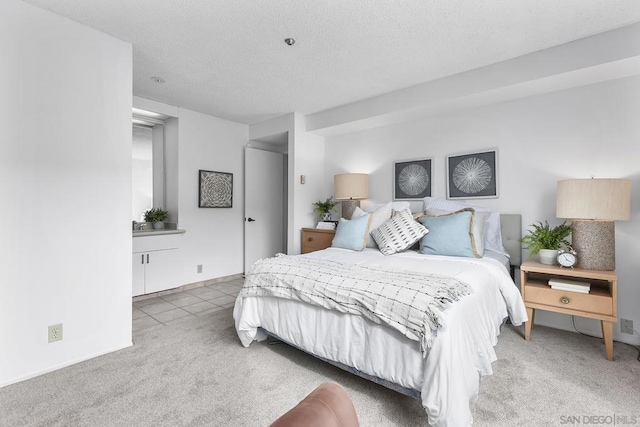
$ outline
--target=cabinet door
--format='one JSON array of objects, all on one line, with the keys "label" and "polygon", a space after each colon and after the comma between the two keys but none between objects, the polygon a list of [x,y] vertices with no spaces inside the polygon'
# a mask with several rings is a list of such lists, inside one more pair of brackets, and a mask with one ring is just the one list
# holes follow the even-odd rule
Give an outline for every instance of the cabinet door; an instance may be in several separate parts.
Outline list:
[{"label": "cabinet door", "polygon": [[151,293],[173,288],[177,287],[181,285],[181,265],[179,259],[179,249],[164,250],[148,252],[149,259],[145,266],[145,293]]},{"label": "cabinet door", "polygon": [[141,295],[145,293],[145,265],[146,261],[144,253],[133,253],[132,265],[133,267],[133,291],[132,295],[135,296]]}]

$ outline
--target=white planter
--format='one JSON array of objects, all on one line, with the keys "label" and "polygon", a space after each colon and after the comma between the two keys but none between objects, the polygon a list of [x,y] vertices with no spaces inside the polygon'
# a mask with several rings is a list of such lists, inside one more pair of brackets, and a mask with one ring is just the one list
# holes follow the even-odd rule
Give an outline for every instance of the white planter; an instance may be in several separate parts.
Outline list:
[{"label": "white planter", "polygon": [[557,262],[558,251],[557,250],[549,249],[543,249],[539,251],[539,255],[540,263],[548,265],[555,265]]},{"label": "white planter", "polygon": [[164,229],[164,222],[153,222],[153,228],[156,229]]}]

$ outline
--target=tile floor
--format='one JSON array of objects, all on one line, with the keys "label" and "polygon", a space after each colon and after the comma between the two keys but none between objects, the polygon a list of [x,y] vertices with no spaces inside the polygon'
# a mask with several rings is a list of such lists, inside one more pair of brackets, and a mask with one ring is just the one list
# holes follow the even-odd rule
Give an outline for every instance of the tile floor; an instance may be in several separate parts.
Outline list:
[{"label": "tile floor", "polygon": [[201,316],[233,306],[237,296],[243,284],[243,278],[223,282],[188,290],[133,302],[133,332],[161,325],[168,325],[196,317]]}]

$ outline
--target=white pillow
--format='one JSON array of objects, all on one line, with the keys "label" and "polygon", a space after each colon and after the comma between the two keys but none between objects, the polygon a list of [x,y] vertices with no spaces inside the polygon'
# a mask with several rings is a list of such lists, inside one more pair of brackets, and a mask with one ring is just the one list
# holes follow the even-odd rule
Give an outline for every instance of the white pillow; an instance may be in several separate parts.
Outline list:
[{"label": "white pillow", "polygon": [[378,245],[381,252],[385,255],[389,255],[406,250],[428,233],[427,228],[415,221],[409,210],[404,210],[393,217],[377,228],[372,231],[371,234]]},{"label": "white pillow", "polygon": [[[484,255],[485,246],[484,242],[485,238],[485,231],[486,225],[490,212],[479,212],[474,209],[476,208],[464,208],[473,210],[472,223],[472,248],[475,256],[480,257]],[[430,208],[425,211],[427,216],[439,216],[452,214],[449,211],[440,209]]]},{"label": "white pillow", "polygon": [[500,223],[500,216],[499,212],[493,212],[488,208],[481,206],[473,205],[457,201],[428,197],[423,198],[423,207],[425,211],[429,209],[438,209],[450,212],[454,212],[469,207],[474,208],[476,212],[488,213],[484,234],[484,250],[494,252],[509,257],[503,246]]},{"label": "white pillow", "polygon": [[[400,212],[406,209],[410,209],[410,203],[405,201],[398,202],[388,202],[392,204],[391,209],[394,211]],[[387,204],[380,204],[370,203],[361,208],[366,212],[373,212],[381,207]]]},{"label": "white pillow", "polygon": [[392,203],[390,202],[384,205],[377,205],[380,207],[378,209],[371,211],[365,211],[358,207],[357,206],[354,212],[353,211],[352,219],[371,213],[371,220],[369,228],[369,232],[367,238],[367,242],[366,247],[372,248],[376,248],[378,247],[370,232],[377,228],[385,222],[391,217],[392,209]]}]

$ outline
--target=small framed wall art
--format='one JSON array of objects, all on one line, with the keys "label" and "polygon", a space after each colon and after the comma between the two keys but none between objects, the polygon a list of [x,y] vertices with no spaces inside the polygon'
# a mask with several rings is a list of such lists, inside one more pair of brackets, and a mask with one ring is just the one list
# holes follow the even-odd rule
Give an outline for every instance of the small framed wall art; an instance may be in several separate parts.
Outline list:
[{"label": "small framed wall art", "polygon": [[456,199],[493,198],[498,198],[498,181],[497,177],[498,169],[498,158],[496,149],[449,156],[446,157],[447,181],[447,199]]},{"label": "small framed wall art", "polygon": [[204,208],[232,208],[233,181],[233,173],[199,170],[199,207]]},{"label": "small framed wall art", "polygon": [[393,181],[393,196],[394,200],[412,200],[421,199],[425,197],[431,196],[432,180],[432,158],[424,158],[424,159],[401,161],[394,162]]}]

